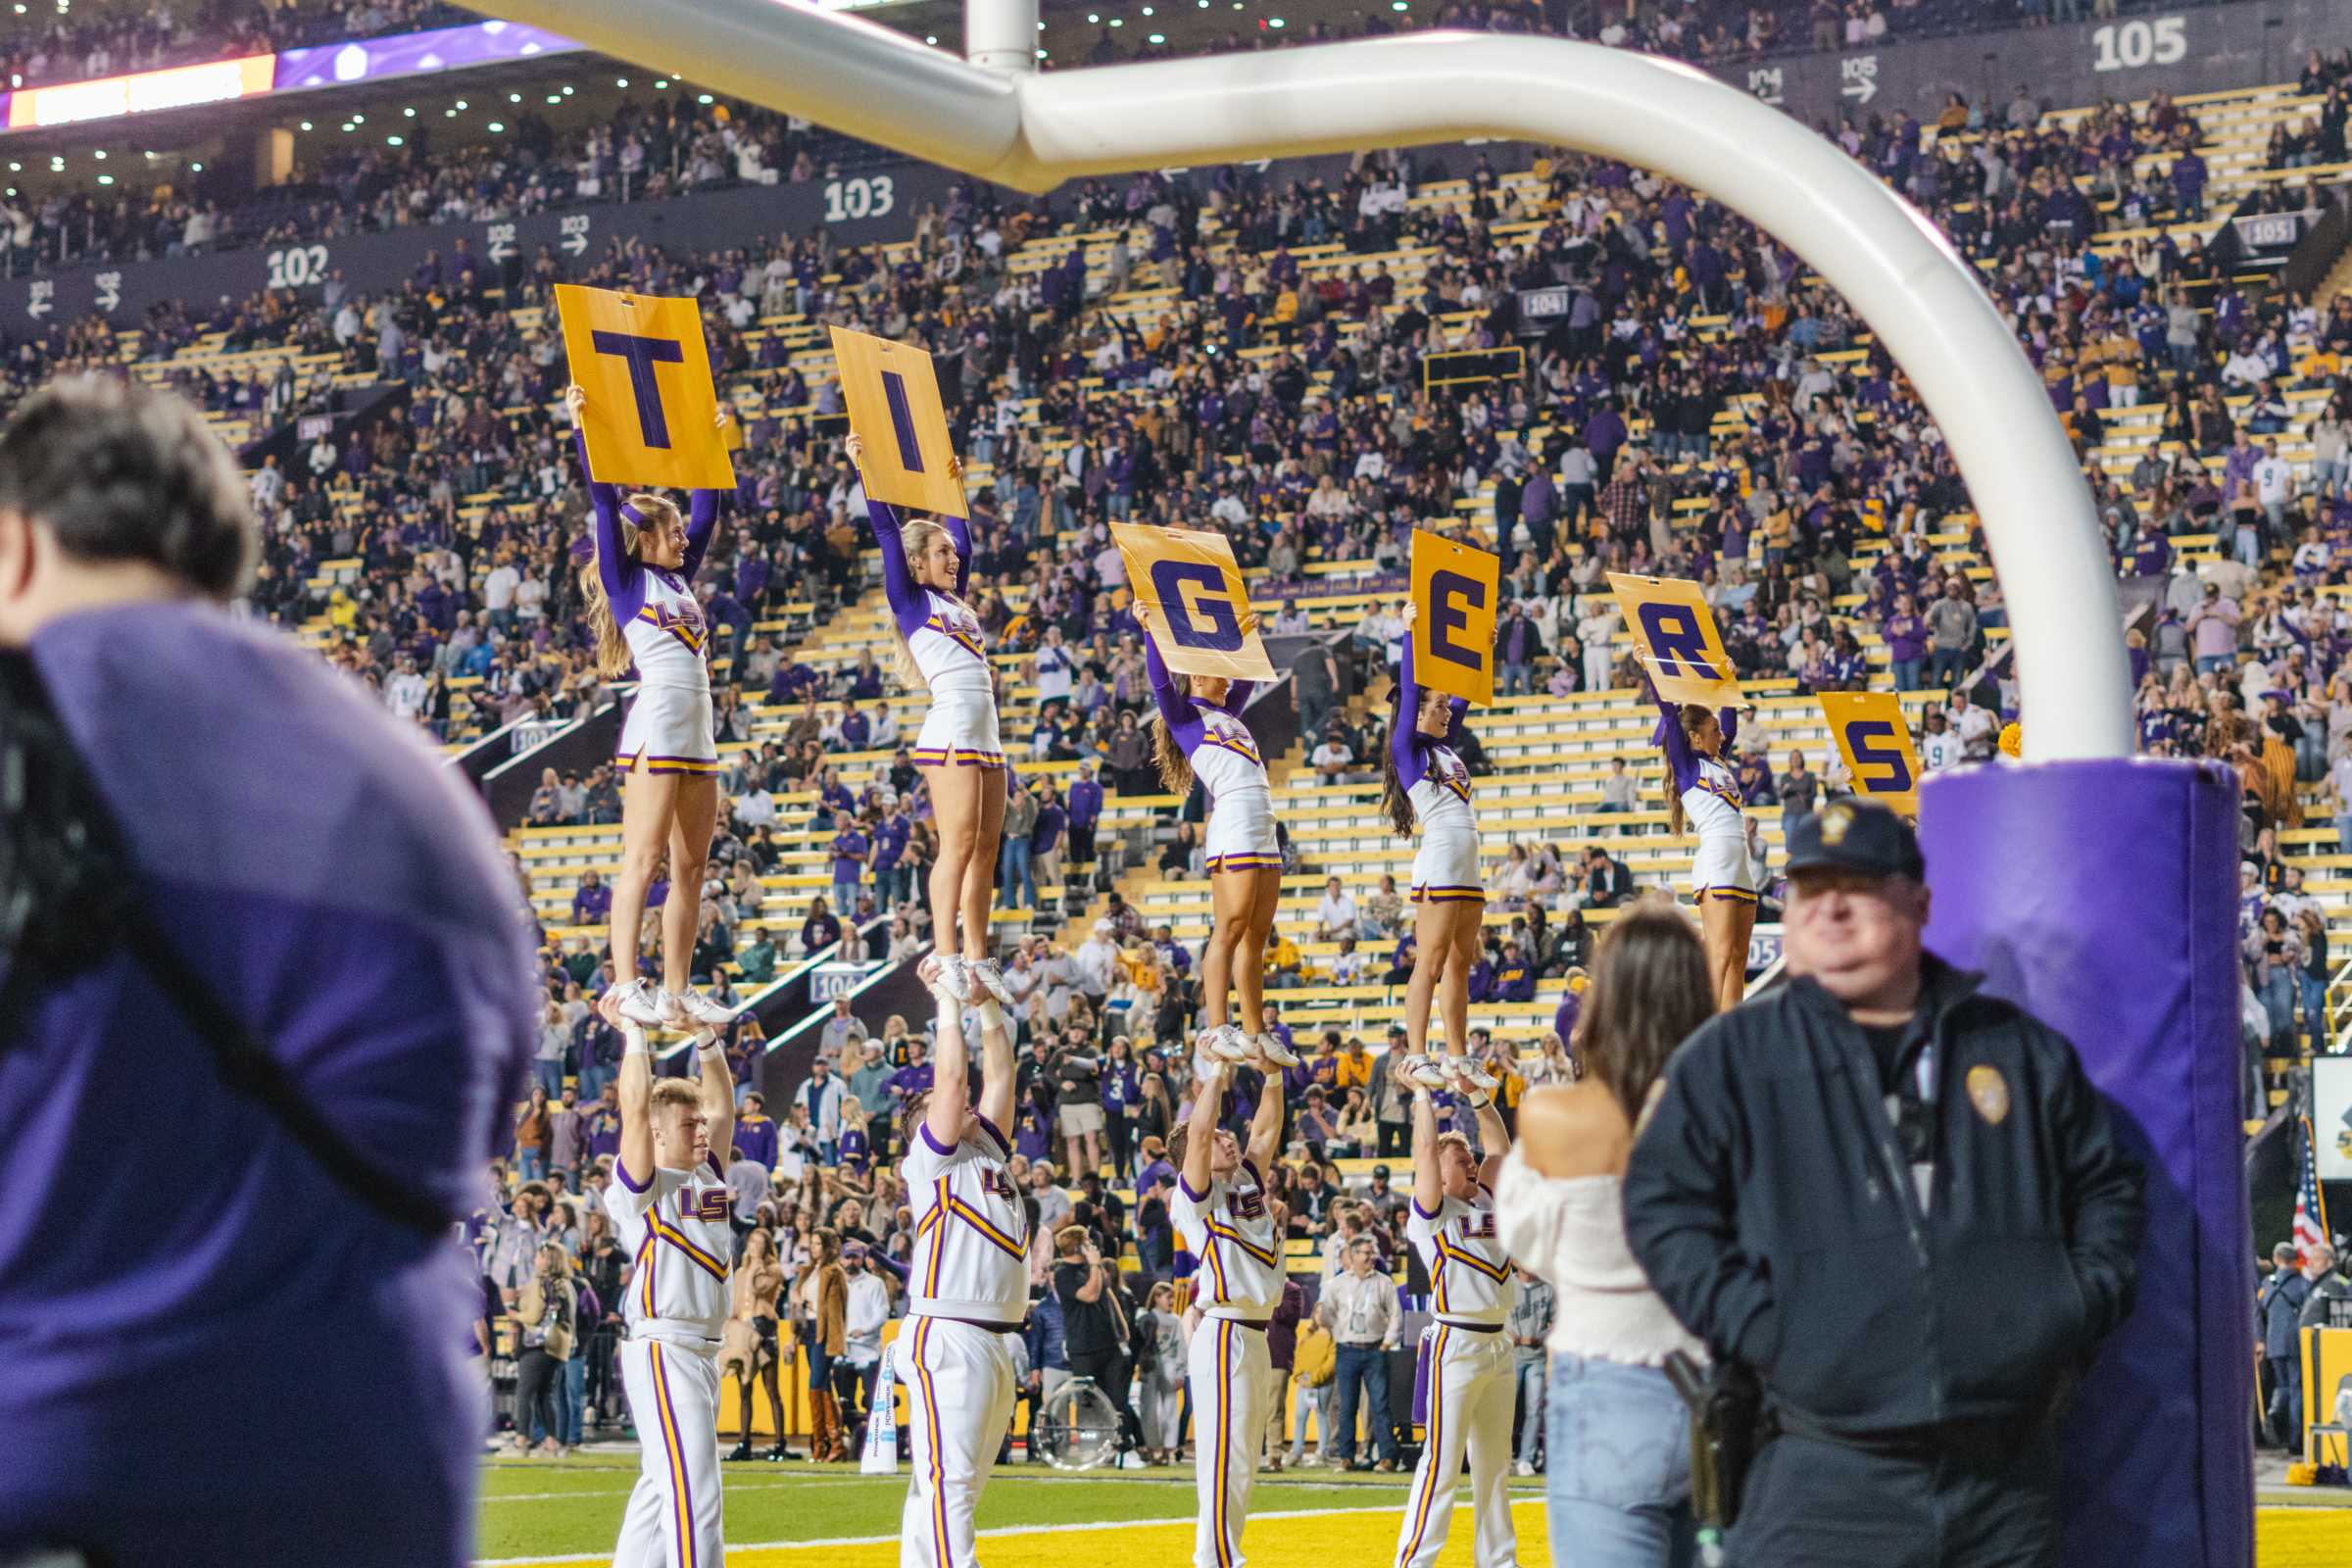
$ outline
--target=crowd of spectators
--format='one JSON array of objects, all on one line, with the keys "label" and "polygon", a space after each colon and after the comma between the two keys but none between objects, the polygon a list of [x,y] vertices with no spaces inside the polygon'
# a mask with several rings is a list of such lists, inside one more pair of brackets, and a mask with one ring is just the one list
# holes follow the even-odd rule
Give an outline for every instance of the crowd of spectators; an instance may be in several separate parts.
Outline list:
[{"label": "crowd of spectators", "polygon": [[193,0],[118,3],[88,0],[78,8],[37,0],[39,15],[12,28],[0,46],[0,72],[14,88],[88,80],[356,38],[479,22],[479,14],[442,0]]}]

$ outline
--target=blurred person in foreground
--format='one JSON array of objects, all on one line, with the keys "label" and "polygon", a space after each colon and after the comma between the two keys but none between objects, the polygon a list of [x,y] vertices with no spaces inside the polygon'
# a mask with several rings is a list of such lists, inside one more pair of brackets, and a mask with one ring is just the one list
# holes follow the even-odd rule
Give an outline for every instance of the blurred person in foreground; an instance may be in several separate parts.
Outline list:
[{"label": "blurred person in foreground", "polygon": [[1931,902],[1915,833],[1886,808],[1841,801],[1800,821],[1788,847],[1788,983],[1707,1023],[1674,1054],[1655,1112],[1634,1147],[1624,1182],[1627,1240],[1652,1285],[1685,1327],[1761,1379],[1768,1437],[1755,1456],[1728,1546],[1741,1568],[1863,1561],[1894,1568],[2056,1567],[2061,1534],[2059,1421],[2097,1345],[2131,1310],[2142,1219],[2141,1167],[2121,1147],[2069,1041],[1921,947]]},{"label": "blurred person in foreground", "polygon": [[1693,923],[1672,907],[1643,906],[1611,923],[1600,940],[1575,1026],[1575,1049],[1587,1071],[1582,1081],[1531,1089],[1522,1105],[1519,1143],[1501,1164],[1494,1204],[1502,1243],[1514,1259],[1556,1288],[1557,1299],[1544,1344],[1549,1349],[1545,1499],[1553,1562],[1587,1568],[1641,1568],[1692,1562],[1695,1544],[1688,1408],[1662,1369],[1669,1355],[1705,1353],[1651,1288],[1626,1245],[1622,1189],[1629,1152],[1672,1052],[1714,1012],[1714,972]]},{"label": "blurred person in foreground", "polygon": [[[378,703],[289,638],[238,622],[223,607],[247,583],[259,540],[237,466],[179,398],[91,376],[58,382],[23,402],[0,434],[0,663],[9,667],[19,739],[38,733],[30,676],[69,743],[46,749],[53,778],[79,770],[120,836],[92,917],[89,886],[32,917],[13,955],[0,948],[0,1174],[12,1196],[0,1234],[0,1562],[45,1548],[89,1563],[455,1565],[470,1561],[477,1459],[488,1414],[465,1354],[479,1293],[449,1226],[473,1207],[494,1136],[503,1137],[532,1054],[538,996],[513,885],[481,803]],[[25,873],[32,812],[4,823],[0,875]],[[169,1181],[102,1181],[128,1150],[169,1162]],[[106,834],[74,846],[75,860],[104,860]],[[82,920],[89,930],[61,956],[58,926]]]}]

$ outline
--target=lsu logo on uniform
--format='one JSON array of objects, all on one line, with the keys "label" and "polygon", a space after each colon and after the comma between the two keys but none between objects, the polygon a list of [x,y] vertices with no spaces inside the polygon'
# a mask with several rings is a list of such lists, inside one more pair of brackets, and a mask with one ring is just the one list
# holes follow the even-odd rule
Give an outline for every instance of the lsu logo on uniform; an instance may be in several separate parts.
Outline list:
[{"label": "lsu logo on uniform", "polygon": [[1670,702],[1716,708],[1736,704],[1740,697],[1735,668],[1724,647],[1700,585],[1688,580],[1646,577],[1611,572],[1607,576],[1659,696]]},{"label": "lsu logo on uniform", "polygon": [[979,1167],[980,1185],[985,1196],[1003,1200],[1017,1207],[1019,1203],[1019,1198],[1008,1175],[1002,1167],[982,1163]]},{"label": "lsu logo on uniform", "polygon": [[1819,702],[1857,793],[1908,816],[1917,816],[1919,780],[1922,771],[1898,696],[1885,692],[1820,693]]},{"label": "lsu logo on uniform", "polygon": [[1414,648],[1416,680],[1423,686],[1481,705],[1492,705],[1500,578],[1498,558],[1492,553],[1457,544],[1426,530],[1416,529],[1412,535],[1410,568],[1411,600],[1417,608]]},{"label": "lsu logo on uniform", "polygon": [[694,1202],[688,1217],[708,1223],[723,1223],[728,1219],[731,1203],[731,1193],[723,1188],[699,1189],[694,1195]]},{"label": "lsu logo on uniform", "polygon": [[560,283],[555,290],[570,377],[589,394],[581,420],[591,476],[599,482],[690,488],[732,489],[736,483],[725,438],[715,424],[717,403],[697,300],[663,298]]},{"label": "lsu logo on uniform", "polygon": [[1229,542],[1221,534],[1116,522],[1110,526],[1125,566],[1137,615],[1171,672],[1268,681],[1275,677],[1258,631],[1258,616],[1251,607]]},{"label": "lsu logo on uniform", "polygon": [[1241,1219],[1255,1220],[1265,1216],[1267,1209],[1263,1194],[1254,1188],[1245,1191],[1235,1191],[1231,1198],[1231,1205],[1236,1216]]},{"label": "lsu logo on uniform", "polygon": [[1496,1219],[1491,1210],[1475,1210],[1462,1216],[1459,1222],[1461,1235],[1464,1240],[1493,1240],[1498,1235]]}]

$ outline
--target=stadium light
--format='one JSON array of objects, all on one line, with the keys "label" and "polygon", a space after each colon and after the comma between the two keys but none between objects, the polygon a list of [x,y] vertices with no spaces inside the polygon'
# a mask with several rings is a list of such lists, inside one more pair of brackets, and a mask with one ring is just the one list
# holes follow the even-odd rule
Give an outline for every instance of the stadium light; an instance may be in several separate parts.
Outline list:
[{"label": "stadium light", "polygon": [[2130,757],[2135,738],[2115,579],[2089,491],[2037,374],[1971,269],[1927,219],[1834,144],[1750,95],[1681,63],[1579,41],[1441,31],[1273,52],[1037,73],[1032,66],[1038,0],[968,0],[965,62],[859,18],[764,0],[474,0],[479,9],[527,24],[554,27],[608,57],[682,61],[714,90],[1004,185],[1041,193],[1076,176],[1496,136],[1568,147],[1642,167],[1711,196],[1778,237],[1856,309],[1918,390],[1975,499],[2008,601],[2028,762]]}]

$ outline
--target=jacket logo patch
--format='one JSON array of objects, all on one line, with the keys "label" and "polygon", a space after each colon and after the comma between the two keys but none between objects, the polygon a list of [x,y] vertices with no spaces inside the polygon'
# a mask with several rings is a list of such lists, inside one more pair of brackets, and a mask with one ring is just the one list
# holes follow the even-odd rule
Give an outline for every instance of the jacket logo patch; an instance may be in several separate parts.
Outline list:
[{"label": "jacket logo patch", "polygon": [[2010,1108],[2010,1099],[2007,1086],[2001,1074],[1990,1065],[1978,1065],[1969,1069],[1965,1079],[1966,1092],[1971,1103],[1988,1124],[1997,1126],[2004,1120]]},{"label": "jacket logo patch", "polygon": [[1826,846],[1835,847],[1841,845],[1855,820],[1852,808],[1841,804],[1830,808],[1823,812],[1820,827],[1821,840]]}]

